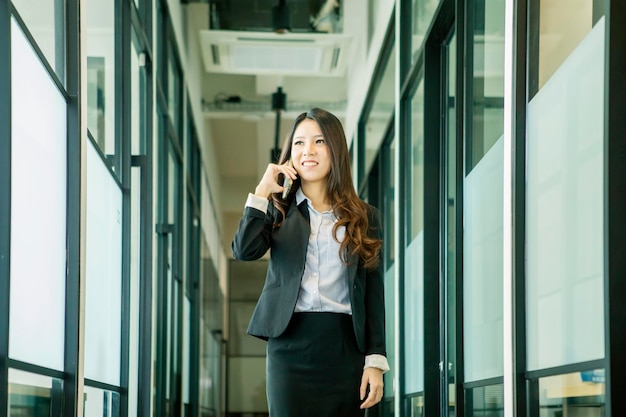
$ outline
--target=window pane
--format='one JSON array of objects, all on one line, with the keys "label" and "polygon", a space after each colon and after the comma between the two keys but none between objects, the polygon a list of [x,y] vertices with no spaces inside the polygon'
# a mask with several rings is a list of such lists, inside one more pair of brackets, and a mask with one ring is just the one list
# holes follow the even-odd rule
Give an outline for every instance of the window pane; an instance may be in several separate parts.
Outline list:
[{"label": "window pane", "polygon": [[95,388],[88,386],[84,386],[84,417],[119,417],[120,413],[120,397],[119,393]]},{"label": "window pane", "polygon": [[473,1],[472,51],[473,55],[471,122],[471,134],[466,140],[467,157],[463,196],[463,214],[464,220],[463,247],[464,301],[463,299],[465,381],[473,381],[500,376],[503,372],[503,307],[502,292],[503,278],[502,274],[503,216],[503,106],[504,0]]},{"label": "window pane", "polygon": [[562,417],[566,416],[581,417],[605,417],[605,373],[603,369],[579,372],[542,378],[539,381],[539,398],[540,416],[545,417]]},{"label": "window pane", "polygon": [[39,0],[35,2],[26,0],[12,0],[13,4],[39,48],[43,53],[50,66],[55,72],[61,82],[65,81],[65,0]]},{"label": "window pane", "polygon": [[467,164],[467,173],[472,169],[503,134],[504,130],[503,124],[504,64],[504,0],[477,0],[474,4],[474,20],[472,49],[473,57],[473,79],[471,87],[473,91],[472,111],[473,115],[471,122],[472,126],[471,139],[467,146],[468,159]]},{"label": "window pane", "polygon": [[21,371],[9,368],[8,377],[9,386],[8,389],[9,411],[9,416],[13,417],[36,416],[53,416],[62,414],[63,388],[63,380]]},{"label": "window pane", "polygon": [[475,388],[469,390],[467,399],[468,403],[468,416],[477,417],[504,417],[504,392],[502,384],[495,385]]},{"label": "window pane", "polygon": [[[131,86],[130,92],[131,102],[131,151],[133,155],[138,155],[142,153],[144,146],[141,133],[145,130],[145,112],[142,106],[142,100],[145,89],[145,76],[143,68],[140,66],[139,57],[140,51],[133,46],[130,56],[131,62],[130,80]],[[132,32],[134,42],[136,39],[136,34],[134,30]]]},{"label": "window pane", "polygon": [[604,242],[603,238],[604,212],[603,196],[604,120],[604,74],[605,26],[603,18],[563,63],[528,105],[527,148],[527,204],[526,208],[527,240],[527,295],[528,369],[538,369],[603,358],[604,354],[603,282]]},{"label": "window pane", "polygon": [[67,149],[66,102],[60,93],[14,20],[12,20],[11,53],[12,66],[11,95],[12,130],[11,153],[11,267],[10,278],[11,286],[9,354],[11,358],[63,371],[65,322],[66,242]]},{"label": "window pane", "polygon": [[423,378],[424,368],[423,364],[424,350],[423,317],[424,310],[423,287],[424,283],[423,270],[423,201],[424,149],[424,90],[422,81],[418,86],[412,101],[412,135],[410,147],[410,157],[409,194],[410,204],[408,208],[408,216],[410,221],[408,237],[411,241],[405,250],[405,313],[404,338],[405,360],[404,368],[406,372],[405,387],[404,394],[414,393],[422,391],[424,387]]},{"label": "window pane", "polygon": [[119,386],[120,380],[121,295],[122,231],[122,192],[103,162],[90,140],[86,140],[87,150],[87,177],[86,276],[85,377],[90,379]]},{"label": "window pane", "polygon": [[365,125],[365,164],[363,172],[367,175],[379,150],[394,110],[395,102],[395,90],[394,86],[395,68],[395,54],[392,50],[387,62],[382,79],[378,87],[374,98],[373,105]]},{"label": "window pane", "polygon": [[417,53],[421,47],[424,41],[426,33],[430,25],[436,10],[442,0],[412,0],[412,38],[411,43],[413,62],[415,62],[417,58]]},{"label": "window pane", "polygon": [[[115,35],[114,2],[95,0],[86,0],[86,17],[87,37],[85,41],[87,52],[87,75],[88,129],[103,154],[116,157],[115,134]],[[114,171],[119,172],[119,163],[114,159],[110,162]]]},{"label": "window pane", "polygon": [[538,77],[538,89],[541,89],[574,50],[585,38],[602,14],[597,12],[597,7],[594,3],[604,4],[596,0],[570,0],[566,2],[550,1],[539,1],[539,51],[538,62],[539,66]]}]

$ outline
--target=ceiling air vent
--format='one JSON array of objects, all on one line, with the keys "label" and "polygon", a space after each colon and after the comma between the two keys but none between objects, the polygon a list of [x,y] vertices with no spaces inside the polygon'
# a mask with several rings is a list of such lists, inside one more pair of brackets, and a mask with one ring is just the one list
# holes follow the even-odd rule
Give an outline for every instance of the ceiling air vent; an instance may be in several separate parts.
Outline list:
[{"label": "ceiling air vent", "polygon": [[339,34],[324,34],[320,33],[304,34],[299,33],[277,34],[269,32],[248,32],[204,30],[200,32],[204,64],[207,72],[242,74],[256,74],[326,76],[343,76],[345,72],[347,52],[350,44],[350,36]]}]

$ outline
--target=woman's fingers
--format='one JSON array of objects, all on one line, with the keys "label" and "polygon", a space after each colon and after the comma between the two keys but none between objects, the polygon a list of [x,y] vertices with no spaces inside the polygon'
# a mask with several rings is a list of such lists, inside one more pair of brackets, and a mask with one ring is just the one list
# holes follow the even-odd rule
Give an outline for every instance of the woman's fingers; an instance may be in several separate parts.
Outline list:
[{"label": "woman's fingers", "polygon": [[359,408],[363,409],[369,408],[380,402],[383,396],[383,386],[382,371],[376,368],[366,368],[364,371],[361,382],[360,391],[360,396],[362,400],[365,395],[366,389],[369,385],[369,393]]},{"label": "woman's fingers", "polygon": [[279,193],[283,191],[283,185],[278,183],[278,174],[281,173],[295,181],[297,174],[296,170],[286,164],[277,165],[279,164],[269,164],[265,172],[255,191],[255,194],[266,198],[273,193]]}]

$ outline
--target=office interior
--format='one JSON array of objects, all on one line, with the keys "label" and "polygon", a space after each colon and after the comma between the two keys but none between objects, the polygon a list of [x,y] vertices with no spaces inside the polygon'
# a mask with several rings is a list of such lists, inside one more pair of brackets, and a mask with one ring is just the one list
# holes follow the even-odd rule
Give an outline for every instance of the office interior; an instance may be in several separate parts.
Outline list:
[{"label": "office interior", "polygon": [[284,139],[295,116],[313,107],[323,107],[341,118],[351,154],[354,185],[362,198],[380,209],[383,217],[387,354],[391,368],[385,375],[384,399],[367,416],[590,417],[626,415],[625,357],[626,237],[626,116],[626,4],[621,0],[41,0],[0,0],[0,410],[7,416],[203,416],[256,417],[268,415],[265,393],[265,343],[244,333],[262,286],[268,261],[234,262],[229,246],[245,202]]}]

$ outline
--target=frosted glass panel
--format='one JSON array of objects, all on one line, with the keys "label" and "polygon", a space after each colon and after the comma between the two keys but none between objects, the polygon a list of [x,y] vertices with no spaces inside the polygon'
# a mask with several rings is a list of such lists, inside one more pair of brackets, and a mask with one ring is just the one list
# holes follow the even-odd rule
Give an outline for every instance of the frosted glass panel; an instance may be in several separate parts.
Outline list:
[{"label": "frosted glass panel", "polygon": [[141,170],[137,167],[131,167],[131,232],[130,249],[131,253],[130,264],[130,310],[129,333],[129,369],[128,396],[129,406],[128,415],[131,416],[137,415],[138,375],[138,360],[139,328],[140,302],[140,290],[141,268],[140,260],[141,246],[140,224],[141,196]]},{"label": "frosted glass panel", "polygon": [[12,111],[11,170],[11,243],[9,356],[14,359],[62,371],[65,327],[66,235],[66,199],[67,165],[66,102],[58,90],[14,20],[12,20],[12,40],[11,44],[12,84],[11,107]]},{"label": "frosted glass panel", "polygon": [[528,367],[533,370],[604,358],[603,286],[603,221],[603,204],[604,42],[604,17],[540,90],[528,106],[527,173],[527,293]]},{"label": "frosted glass panel", "polygon": [[503,305],[502,301],[503,189],[503,138],[501,137],[485,155],[465,179],[464,194],[464,272],[464,333],[465,355],[465,381],[474,381],[503,375]]},{"label": "frosted glass panel", "polygon": [[422,392],[424,388],[423,376],[424,372],[424,341],[423,322],[424,304],[423,249],[423,232],[420,232],[407,248],[405,254],[405,309],[404,313],[405,321],[404,330],[405,362],[403,367],[406,371],[404,394]]},{"label": "frosted glass panel", "polygon": [[120,362],[121,297],[122,192],[106,167],[91,142],[87,140],[87,197],[86,292],[85,357],[85,378],[119,386]]}]

